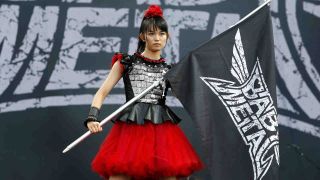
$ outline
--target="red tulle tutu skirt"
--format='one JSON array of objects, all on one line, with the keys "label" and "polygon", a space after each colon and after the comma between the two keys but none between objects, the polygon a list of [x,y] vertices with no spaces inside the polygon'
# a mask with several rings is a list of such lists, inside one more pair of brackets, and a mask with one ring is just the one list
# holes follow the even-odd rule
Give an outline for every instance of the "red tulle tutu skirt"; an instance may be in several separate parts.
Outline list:
[{"label": "red tulle tutu skirt", "polygon": [[179,126],[170,121],[166,121],[161,124],[154,124],[146,119],[145,124],[141,125],[126,122],[116,121],[101,146],[100,149],[92,162],[92,170],[107,179],[112,175],[123,174],[130,176],[134,179],[140,180],[145,179],[155,179],[163,177],[174,176],[179,178],[188,176],[196,171],[204,168],[204,164],[197,155],[188,140]]}]

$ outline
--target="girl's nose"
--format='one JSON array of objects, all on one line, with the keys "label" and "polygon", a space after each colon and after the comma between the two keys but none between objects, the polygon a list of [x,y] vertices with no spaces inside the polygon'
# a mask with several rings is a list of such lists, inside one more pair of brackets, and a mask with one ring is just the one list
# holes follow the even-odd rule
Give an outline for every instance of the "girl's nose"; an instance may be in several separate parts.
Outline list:
[{"label": "girl's nose", "polygon": [[159,40],[160,35],[156,34],[155,35],[155,40]]}]

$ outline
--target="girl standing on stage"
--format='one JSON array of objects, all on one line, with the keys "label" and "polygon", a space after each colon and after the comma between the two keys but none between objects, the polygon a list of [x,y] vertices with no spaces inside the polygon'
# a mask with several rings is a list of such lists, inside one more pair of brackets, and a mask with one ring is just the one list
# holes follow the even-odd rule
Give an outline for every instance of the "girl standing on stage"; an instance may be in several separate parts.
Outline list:
[{"label": "girl standing on stage", "polygon": [[[125,109],[112,120],[113,125],[109,133],[102,144],[91,165],[93,170],[103,177],[110,180],[149,179],[174,180],[180,177],[186,177],[205,167],[178,125],[181,120],[165,103],[166,94],[170,84],[166,80],[157,87],[147,93],[147,94]],[[84,122],[91,132],[96,133],[103,130],[99,124],[98,117],[101,106],[105,98],[122,76],[125,87],[126,101],[128,101],[153,84],[153,82],[161,78],[170,67],[161,56],[161,51],[165,46],[169,36],[168,31],[168,27],[160,7],[152,4],[145,12],[141,25],[139,35],[139,39],[137,52],[132,55],[128,55],[124,53],[117,53],[113,56],[112,63],[112,68],[107,78],[95,95],[90,110],[88,118]]]}]

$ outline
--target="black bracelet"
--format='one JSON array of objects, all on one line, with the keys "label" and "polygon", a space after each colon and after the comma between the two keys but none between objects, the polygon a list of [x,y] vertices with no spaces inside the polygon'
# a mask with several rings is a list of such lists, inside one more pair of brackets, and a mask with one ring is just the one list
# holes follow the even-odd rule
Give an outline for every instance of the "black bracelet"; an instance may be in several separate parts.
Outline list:
[{"label": "black bracelet", "polygon": [[87,123],[93,121],[100,122],[98,119],[98,118],[100,111],[98,108],[92,106],[91,108],[90,106],[90,109],[89,114],[87,118],[84,122],[84,126],[87,128],[88,128],[87,125]]}]

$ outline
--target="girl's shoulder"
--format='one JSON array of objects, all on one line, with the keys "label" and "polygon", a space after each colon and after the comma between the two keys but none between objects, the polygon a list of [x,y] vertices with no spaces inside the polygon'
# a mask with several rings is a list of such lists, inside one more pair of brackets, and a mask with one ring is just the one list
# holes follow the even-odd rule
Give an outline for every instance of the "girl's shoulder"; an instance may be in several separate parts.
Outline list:
[{"label": "girl's shoulder", "polygon": [[171,64],[167,64],[167,68],[170,69],[174,67],[177,63],[169,63]]},{"label": "girl's shoulder", "polygon": [[118,52],[114,53],[114,54],[112,58],[112,66],[116,61],[120,60],[120,63],[123,64],[127,64],[132,62],[132,55],[126,54],[128,53],[121,52]]}]

